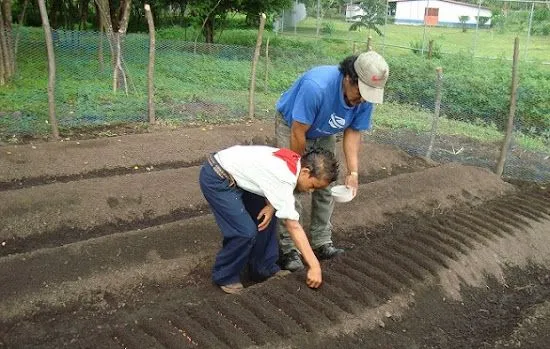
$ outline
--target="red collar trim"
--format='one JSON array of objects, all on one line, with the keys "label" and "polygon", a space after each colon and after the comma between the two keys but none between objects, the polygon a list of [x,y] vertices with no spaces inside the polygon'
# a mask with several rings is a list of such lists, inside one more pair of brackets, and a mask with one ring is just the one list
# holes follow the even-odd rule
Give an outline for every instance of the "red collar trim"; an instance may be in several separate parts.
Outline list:
[{"label": "red collar trim", "polygon": [[277,151],[274,152],[273,155],[284,160],[288,167],[291,172],[295,175],[297,174],[298,163],[300,159],[300,155],[293,151],[289,149],[285,148],[282,148]]}]

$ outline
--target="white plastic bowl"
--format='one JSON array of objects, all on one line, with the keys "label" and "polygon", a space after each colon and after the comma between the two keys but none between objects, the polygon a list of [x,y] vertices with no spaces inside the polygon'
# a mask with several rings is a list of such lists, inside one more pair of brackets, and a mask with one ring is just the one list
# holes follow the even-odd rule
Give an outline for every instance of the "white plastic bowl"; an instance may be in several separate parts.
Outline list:
[{"label": "white plastic bowl", "polygon": [[352,188],[348,188],[344,185],[336,185],[338,186],[334,186],[331,190],[331,193],[333,197],[336,202],[348,202],[352,200],[354,196],[353,194],[353,190]]}]

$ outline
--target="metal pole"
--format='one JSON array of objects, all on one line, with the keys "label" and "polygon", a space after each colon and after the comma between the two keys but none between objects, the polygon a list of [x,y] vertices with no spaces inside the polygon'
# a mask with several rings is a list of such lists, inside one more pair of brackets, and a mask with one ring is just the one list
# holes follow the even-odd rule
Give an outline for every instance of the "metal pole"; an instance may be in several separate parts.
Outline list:
[{"label": "metal pole", "polygon": [[475,32],[474,43],[472,51],[472,57],[475,57],[476,48],[477,44],[478,34],[479,23],[480,11],[482,0],[479,0],[478,5],[478,9],[476,21],[476,28]]},{"label": "metal pole", "polygon": [[430,2],[429,0],[428,0],[426,6],[424,14],[424,22],[423,37],[422,42],[421,55],[422,57],[424,53],[424,49],[426,37],[426,9],[429,8]]},{"label": "metal pole", "polygon": [[295,3],[294,10],[293,8],[293,13],[294,31],[295,36],[297,33],[297,10],[298,0],[296,0]]},{"label": "metal pole", "polygon": [[389,0],[386,0],[386,8],[385,19],[383,36],[382,49],[382,55],[384,55],[385,49],[386,32],[388,15],[389,9]]},{"label": "metal pole", "polygon": [[317,22],[316,35],[319,36],[320,30],[320,20],[321,22],[320,13],[320,0],[317,0]]},{"label": "metal pole", "polygon": [[285,15],[284,8],[282,11],[281,24],[281,28],[280,32],[283,33],[284,33],[284,29]]},{"label": "metal pole", "polygon": [[530,36],[532,27],[532,22],[534,10],[534,6],[535,4],[533,1],[531,8],[529,20],[529,24],[528,31],[527,40],[525,50],[525,57],[526,61],[528,57],[528,49],[530,40]]}]

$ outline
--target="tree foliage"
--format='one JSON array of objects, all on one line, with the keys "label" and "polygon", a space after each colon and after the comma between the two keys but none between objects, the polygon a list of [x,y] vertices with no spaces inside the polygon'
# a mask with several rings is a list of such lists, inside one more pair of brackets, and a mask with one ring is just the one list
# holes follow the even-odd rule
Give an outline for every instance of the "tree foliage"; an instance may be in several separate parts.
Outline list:
[{"label": "tree foliage", "polygon": [[349,31],[358,30],[362,28],[366,28],[370,31],[370,30],[374,30],[378,35],[383,36],[383,34],[379,27],[385,24],[386,10],[386,3],[379,0],[367,0],[360,3],[360,7],[364,13],[363,15],[358,15],[351,18],[354,20],[359,20],[350,25]]}]

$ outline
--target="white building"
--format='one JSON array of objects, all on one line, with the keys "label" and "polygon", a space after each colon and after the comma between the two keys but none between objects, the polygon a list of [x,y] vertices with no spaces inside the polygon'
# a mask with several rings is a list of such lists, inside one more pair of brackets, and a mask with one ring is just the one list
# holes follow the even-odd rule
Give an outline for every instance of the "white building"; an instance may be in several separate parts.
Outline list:
[{"label": "white building", "polygon": [[[465,23],[469,26],[476,26],[477,17],[492,17],[491,11],[487,8],[451,0],[388,0],[389,4],[389,14],[395,18],[395,24],[423,25],[458,26],[462,25],[458,18],[461,16],[468,16],[469,20]],[[485,23],[485,25],[490,25],[490,20]]]},{"label": "white building", "polygon": [[358,18],[353,18],[357,16],[362,16],[365,14],[363,10],[359,5],[359,3],[350,3],[346,5],[345,16],[346,21],[360,21],[360,19]]}]

